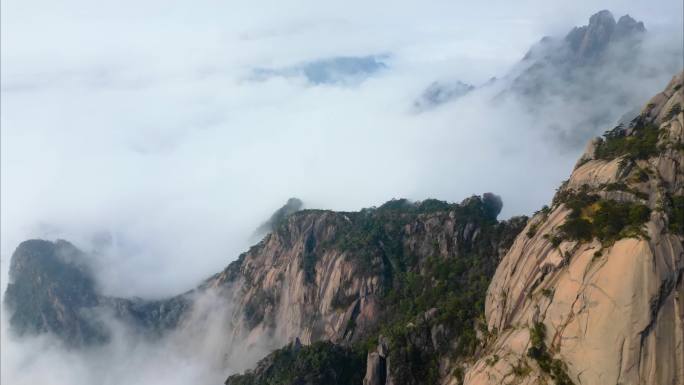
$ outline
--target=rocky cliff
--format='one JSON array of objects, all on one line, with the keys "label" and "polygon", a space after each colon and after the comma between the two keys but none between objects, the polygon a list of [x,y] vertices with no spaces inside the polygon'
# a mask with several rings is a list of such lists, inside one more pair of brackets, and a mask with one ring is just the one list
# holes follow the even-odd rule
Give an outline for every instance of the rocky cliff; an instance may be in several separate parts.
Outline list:
[{"label": "rocky cliff", "polygon": [[236,308],[233,332],[237,338],[253,341],[266,334],[285,342],[298,338],[305,344],[318,340],[343,341],[356,341],[377,328],[382,315],[383,301],[392,290],[399,288],[406,273],[421,273],[430,259],[466,259],[477,253],[483,265],[493,269],[498,260],[500,252],[523,221],[497,222],[495,218],[501,206],[475,196],[459,205],[430,200],[415,204],[402,200],[391,201],[380,207],[352,213],[306,210],[291,215],[273,232],[224,271],[208,281],[207,286],[230,286]]},{"label": "rocky cliff", "polygon": [[655,96],[630,124],[617,127],[591,143],[567,182],[559,189],[551,207],[546,207],[532,218],[499,265],[488,290],[486,305],[487,328],[493,338],[482,357],[469,369],[465,377],[465,384],[682,384],[684,380],[684,230],[684,115],[681,110],[683,73],[674,78],[665,91]]},{"label": "rocky cliff", "polygon": [[[387,325],[403,324],[437,305],[444,305],[432,313],[435,318],[457,320],[454,325],[470,331],[450,337],[466,351],[472,350],[475,342],[474,322],[482,314],[486,286],[501,256],[525,223],[525,217],[501,222],[495,220],[502,206],[500,199],[492,194],[472,197],[457,205],[431,199],[416,203],[405,200],[393,200],[379,207],[353,212],[306,210],[291,213],[272,225],[274,230],[221,272],[201,283],[195,290],[168,299],[153,301],[109,297],[100,295],[87,263],[88,257],[66,241],[51,242],[36,240],[22,243],[14,253],[5,303],[12,316],[12,329],[20,334],[51,332],[72,346],[106,342],[110,335],[112,319],[131,328],[145,338],[156,338],[189,325],[202,334],[202,323],[214,312],[228,313],[220,323],[221,345],[229,350],[239,347],[262,346],[273,349],[297,339],[306,345],[323,340],[350,346],[362,344],[377,338],[379,330]],[[445,296],[446,290],[457,290],[462,296]],[[227,360],[232,351],[223,351]]]}]

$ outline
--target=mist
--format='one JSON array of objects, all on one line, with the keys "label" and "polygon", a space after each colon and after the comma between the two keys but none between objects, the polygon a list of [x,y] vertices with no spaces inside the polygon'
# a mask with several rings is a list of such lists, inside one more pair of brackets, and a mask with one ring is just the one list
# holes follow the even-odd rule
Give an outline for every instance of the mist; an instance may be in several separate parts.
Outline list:
[{"label": "mist", "polygon": [[220,384],[231,374],[244,371],[254,365],[257,360],[286,343],[275,338],[247,342],[239,336],[231,337],[232,330],[228,326],[232,311],[232,305],[211,291],[195,296],[193,310],[181,325],[161,338],[149,338],[133,330],[127,325],[118,321],[104,309],[96,309],[93,315],[105,323],[111,335],[110,342],[101,346],[85,346],[78,349],[68,348],[56,337],[48,334],[18,337],[10,333],[4,321],[2,328],[3,369],[1,381],[18,385],[39,383],[61,385],[93,384],[166,385],[199,383],[206,384]]},{"label": "mist", "polygon": [[[639,66],[648,76],[631,77],[620,73],[600,74],[631,94],[631,100],[595,105],[616,118],[645,102],[671,79],[673,66],[681,68],[681,6],[678,2],[588,1],[552,4],[538,0],[467,5],[456,2],[347,2],[337,5],[303,1],[240,4],[209,1],[189,5],[179,2],[97,4],[78,0],[57,3],[13,0],[2,3],[2,95],[0,288],[5,292],[10,254],[21,241],[32,238],[67,239],[91,254],[102,294],[125,297],[160,298],[184,292],[227,265],[254,242],[253,232],[292,196],[302,199],[306,208],[357,210],[402,197],[417,200],[433,198],[457,202],[471,195],[492,191],[504,199],[502,218],[531,213],[548,203],[560,182],[568,176],[586,141],[612,126],[593,132],[567,130],[578,123],[583,106],[551,99],[542,114],[533,114],[516,98],[496,98],[507,89],[526,51],[544,35],[563,37],[572,26],[586,24],[589,15],[608,8],[617,16],[627,13],[644,22],[649,32]],[[282,341],[266,341],[243,363],[210,360],[236,348],[201,345],[186,353],[171,353],[191,340],[188,329],[154,343],[136,341],[121,328],[115,342],[88,354],[66,351],[48,336],[20,340],[8,334],[4,311],[2,317],[2,379],[14,383],[87,384],[166,384],[223,381],[232,369],[243,369]],[[428,111],[417,113],[411,106],[434,80],[455,80],[482,86],[493,76],[500,80]],[[374,65],[329,71],[318,67],[338,58],[372,59]],[[325,72],[325,82],[307,75],[307,67]],[[221,320],[223,316],[213,313],[206,319]]]}]

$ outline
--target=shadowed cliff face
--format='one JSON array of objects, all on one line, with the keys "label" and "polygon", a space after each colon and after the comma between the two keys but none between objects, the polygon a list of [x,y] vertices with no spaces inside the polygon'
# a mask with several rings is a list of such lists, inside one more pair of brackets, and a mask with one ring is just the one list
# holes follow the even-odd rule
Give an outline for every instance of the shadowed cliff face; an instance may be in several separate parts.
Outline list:
[{"label": "shadowed cliff face", "polygon": [[28,240],[19,245],[12,256],[10,272],[10,282],[7,288],[4,304],[11,314],[10,319],[11,329],[19,335],[30,334],[50,333],[59,337],[66,345],[73,346],[100,344],[107,342],[110,337],[110,332],[105,317],[112,317],[128,324],[134,329],[149,335],[157,335],[165,330],[174,328],[181,315],[190,304],[188,294],[162,301],[145,301],[138,299],[123,299],[99,295],[89,264],[89,257],[69,242],[62,240],[54,242],[39,240]]},{"label": "shadowed cliff face", "polygon": [[75,344],[95,342],[102,342],[107,336],[92,314],[87,314],[88,310],[97,306],[99,302],[92,276],[86,265],[86,257],[72,245],[65,241],[52,242],[37,240],[29,240],[19,245],[12,257],[10,272],[11,283],[7,286],[6,305],[14,310],[9,321],[11,325],[19,334],[49,332],[59,331],[65,338]]},{"label": "shadowed cliff face", "polygon": [[684,288],[682,284],[684,272],[684,209],[684,130],[682,83],[684,74],[679,73],[663,92],[654,97],[631,123],[617,127],[591,143],[567,182],[559,189],[552,206],[535,215],[502,260],[488,290],[486,312],[489,331],[496,337],[488,346],[482,357],[465,376],[465,384],[535,384],[546,381],[564,384],[681,384],[684,379]]}]

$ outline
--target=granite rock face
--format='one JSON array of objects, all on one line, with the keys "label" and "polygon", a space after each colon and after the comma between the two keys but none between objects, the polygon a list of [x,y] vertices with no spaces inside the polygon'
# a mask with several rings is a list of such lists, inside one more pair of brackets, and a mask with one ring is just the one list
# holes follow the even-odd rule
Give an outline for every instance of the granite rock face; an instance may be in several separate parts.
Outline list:
[{"label": "granite rock face", "polygon": [[[684,199],[684,153],[682,149],[684,115],[681,111],[683,73],[674,78],[665,91],[654,97],[630,126],[616,128],[604,140],[592,142],[568,181],[559,190],[555,204],[532,218],[501,262],[488,290],[486,312],[488,329],[495,337],[481,357],[467,372],[464,384],[535,384],[539,383],[612,384],[682,384],[684,380],[684,235],[679,224],[684,222],[684,212],[676,208]],[[600,218],[594,214],[607,202],[619,202],[625,207],[645,207],[650,215],[632,232],[624,230],[611,240],[593,238],[581,241],[557,236],[568,229],[567,222],[590,224]],[[573,214],[572,201],[561,199],[580,192],[597,196],[598,201]]]}]

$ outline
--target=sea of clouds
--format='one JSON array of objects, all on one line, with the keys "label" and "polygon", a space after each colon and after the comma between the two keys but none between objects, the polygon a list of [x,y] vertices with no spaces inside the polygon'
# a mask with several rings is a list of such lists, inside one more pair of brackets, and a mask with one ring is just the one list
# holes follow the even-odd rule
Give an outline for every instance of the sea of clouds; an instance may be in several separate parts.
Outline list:
[{"label": "sea of clouds", "polygon": [[[158,298],[186,291],[233,260],[253,242],[254,229],[292,195],[301,198],[309,208],[352,210],[378,205],[394,197],[456,201],[491,190],[504,198],[502,218],[530,213],[549,202],[558,184],[569,175],[585,141],[602,132],[585,132],[562,141],[552,127],[581,118],[582,106],[552,100],[547,114],[534,115],[515,98],[496,98],[506,89],[525,52],[544,35],[563,36],[572,26],[584,24],[597,9],[596,2],[496,1],[480,5],[449,1],[415,2],[394,1],[321,3],[312,1],[192,2],[165,1],[98,3],[76,0],[61,1],[13,0],[2,3],[2,137],[0,281],[4,293],[10,256],[18,243],[28,238],[67,239],[94,255],[101,290],[108,295]],[[173,338],[149,345],[121,335],[116,342],[88,354],[65,350],[47,336],[19,340],[7,334],[5,311],[2,316],[2,380],[8,383],[87,384],[152,384],[213,383],[229,370],[209,359],[216,351],[204,343],[187,352]],[[649,2],[609,0],[597,6],[644,21],[649,32],[643,64],[649,76],[634,78],[608,72],[604,74],[643,102],[664,87],[674,73],[662,57],[681,56],[681,4],[667,0]],[[482,86],[494,75],[501,80],[424,113],[411,108],[417,97],[435,80],[459,81]],[[616,119],[634,106],[605,99],[605,107]]]}]

